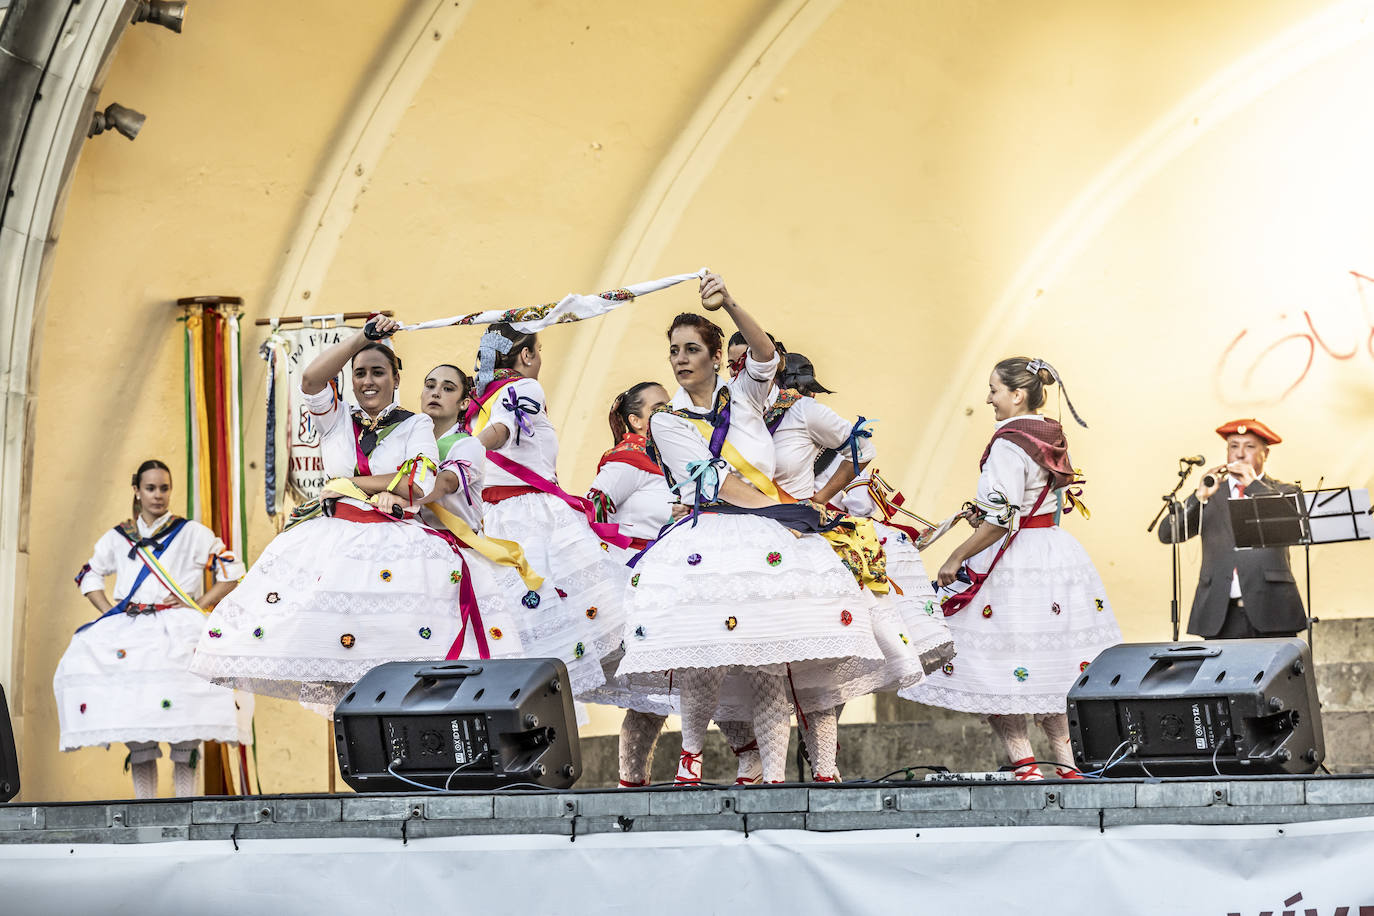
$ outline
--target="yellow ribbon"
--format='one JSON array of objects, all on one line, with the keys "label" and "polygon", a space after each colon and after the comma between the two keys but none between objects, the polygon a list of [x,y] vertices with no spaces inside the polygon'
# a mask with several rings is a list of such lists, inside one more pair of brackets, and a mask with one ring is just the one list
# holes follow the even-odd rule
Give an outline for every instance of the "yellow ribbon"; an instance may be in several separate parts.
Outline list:
[{"label": "yellow ribbon", "polygon": [[[509,566],[515,569],[528,589],[536,591],[543,586],[543,578],[531,569],[520,545],[516,542],[487,537],[476,533],[465,521],[436,502],[428,504],[428,508],[437,516],[446,528],[467,546],[497,565]],[[337,478],[327,482],[324,489],[376,506],[376,497],[365,494],[350,478]]]},{"label": "yellow ribbon", "polygon": [[861,586],[867,586],[875,595],[887,595],[891,586],[886,574],[886,556],[871,520],[864,518],[849,518],[843,525],[821,533],[838,557]]}]

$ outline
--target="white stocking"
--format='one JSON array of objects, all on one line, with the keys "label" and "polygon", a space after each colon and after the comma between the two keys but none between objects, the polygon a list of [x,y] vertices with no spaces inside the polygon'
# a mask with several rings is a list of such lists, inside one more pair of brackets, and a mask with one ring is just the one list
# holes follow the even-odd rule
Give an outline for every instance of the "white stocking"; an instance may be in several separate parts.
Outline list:
[{"label": "white stocking", "polygon": [[1038,714],[1034,716],[1036,723],[1043,731],[1049,741],[1053,758],[1061,767],[1074,768],[1075,764],[1070,742],[1067,714]]},{"label": "white stocking", "polygon": [[754,784],[762,779],[762,766],[752,722],[738,721],[717,722],[731,749],[737,757],[738,766],[736,784]]},{"label": "white stocking", "polygon": [[806,716],[806,727],[802,730],[808,756],[810,760],[814,777],[838,778],[836,759],[838,744],[838,728],[839,706],[826,710],[816,711]]},{"label": "white stocking", "polygon": [[195,770],[191,763],[192,757],[200,746],[200,741],[185,741],[171,744],[170,757],[173,762],[174,792],[176,797],[190,797],[196,795],[196,783]]},{"label": "white stocking", "polygon": [[131,768],[135,797],[141,799],[153,798],[157,797],[158,774],[156,760],[147,760],[147,761],[131,763]]},{"label": "white stocking", "polygon": [[1022,714],[1013,715],[990,715],[987,720],[1002,743],[1008,762],[1015,763],[1021,760],[1034,757],[1034,752],[1029,740],[1026,716]]},{"label": "white stocking", "polygon": [[649,784],[654,747],[667,717],[633,710],[627,710],[620,729],[619,748],[619,777],[622,784],[636,786]]},{"label": "white stocking", "polygon": [[708,728],[717,703],[721,684],[725,676],[725,670],[721,668],[701,669],[678,669],[674,675],[680,686],[680,698],[682,725],[682,750],[696,754],[701,753],[704,747]]},{"label": "white stocking", "polygon": [[748,676],[754,708],[754,729],[758,741],[764,782],[783,782],[786,775],[786,762],[792,715],[792,705],[786,694],[786,685],[783,677],[751,671]]}]

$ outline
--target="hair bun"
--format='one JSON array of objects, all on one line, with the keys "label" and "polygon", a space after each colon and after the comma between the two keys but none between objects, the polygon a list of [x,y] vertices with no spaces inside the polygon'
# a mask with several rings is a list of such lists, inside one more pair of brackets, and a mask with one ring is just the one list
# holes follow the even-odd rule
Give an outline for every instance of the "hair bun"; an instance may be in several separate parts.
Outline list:
[{"label": "hair bun", "polygon": [[1046,386],[1052,385],[1054,382],[1054,377],[1052,372],[1047,368],[1041,367],[1036,374],[1037,377],[1042,384]]}]

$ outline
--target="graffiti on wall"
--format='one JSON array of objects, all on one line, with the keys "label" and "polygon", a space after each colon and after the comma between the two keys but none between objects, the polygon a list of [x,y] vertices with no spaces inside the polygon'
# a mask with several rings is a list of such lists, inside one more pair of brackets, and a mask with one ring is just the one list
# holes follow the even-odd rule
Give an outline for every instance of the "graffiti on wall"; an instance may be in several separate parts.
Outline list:
[{"label": "graffiti on wall", "polygon": [[1374,277],[1352,270],[1353,289],[1350,295],[1313,314],[1311,309],[1279,315],[1277,320],[1262,327],[1244,326],[1225,346],[1215,368],[1214,381],[1218,401],[1231,406],[1271,406],[1281,403],[1302,386],[1319,362],[1345,363],[1360,358],[1374,361]]}]

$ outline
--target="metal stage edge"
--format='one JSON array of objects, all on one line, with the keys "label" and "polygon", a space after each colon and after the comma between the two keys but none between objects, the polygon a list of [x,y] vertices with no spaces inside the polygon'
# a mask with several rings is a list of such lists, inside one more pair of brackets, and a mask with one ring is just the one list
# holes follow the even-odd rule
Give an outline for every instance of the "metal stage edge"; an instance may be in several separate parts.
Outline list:
[{"label": "metal stage edge", "polygon": [[1014,826],[1090,826],[1105,832],[1115,826],[1157,824],[1206,825],[1278,824],[1374,817],[1374,775],[1348,775],[1046,781],[1033,784],[894,782],[829,785],[795,784],[771,786],[439,793],[299,795],[0,805],[0,844],[136,844],[194,840],[240,841],[298,838],[392,838],[402,841],[430,837],[536,834],[569,837],[649,831],[727,830],[744,833],[776,829],[824,832],[903,828]]}]

